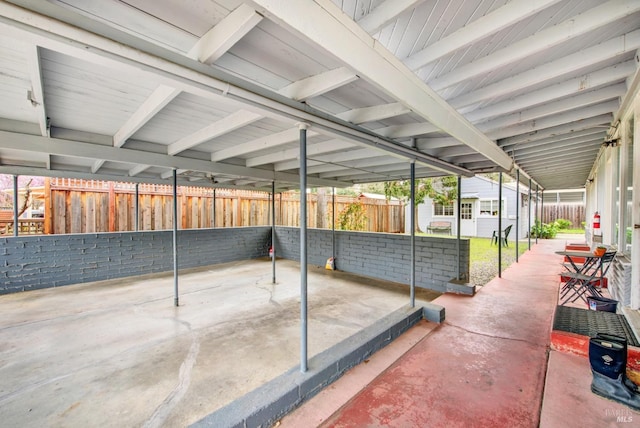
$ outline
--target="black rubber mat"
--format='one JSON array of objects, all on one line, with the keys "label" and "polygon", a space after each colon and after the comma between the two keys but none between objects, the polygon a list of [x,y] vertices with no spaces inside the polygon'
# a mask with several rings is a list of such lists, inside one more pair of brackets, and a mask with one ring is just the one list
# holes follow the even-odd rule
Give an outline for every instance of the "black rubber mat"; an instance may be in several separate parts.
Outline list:
[{"label": "black rubber mat", "polygon": [[553,329],[577,334],[590,337],[594,337],[598,333],[606,333],[626,337],[629,345],[636,346],[640,346],[624,316],[615,313],[562,306],[557,306],[554,321]]}]

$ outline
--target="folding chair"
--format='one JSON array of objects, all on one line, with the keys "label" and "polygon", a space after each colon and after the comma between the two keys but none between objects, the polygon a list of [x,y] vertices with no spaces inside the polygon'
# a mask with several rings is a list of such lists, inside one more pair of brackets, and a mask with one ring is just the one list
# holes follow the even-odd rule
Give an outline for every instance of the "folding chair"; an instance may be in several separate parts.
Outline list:
[{"label": "folding chair", "polygon": [[[585,295],[602,297],[600,290],[605,281],[605,277],[616,255],[616,251],[608,251],[599,259],[599,263],[594,263],[589,260],[585,263],[588,267],[580,272],[567,272],[562,274],[569,278],[563,289],[561,294],[562,304],[569,302],[574,302],[580,298],[587,304],[587,299]],[[593,260],[597,261],[598,258],[594,256]]]}]

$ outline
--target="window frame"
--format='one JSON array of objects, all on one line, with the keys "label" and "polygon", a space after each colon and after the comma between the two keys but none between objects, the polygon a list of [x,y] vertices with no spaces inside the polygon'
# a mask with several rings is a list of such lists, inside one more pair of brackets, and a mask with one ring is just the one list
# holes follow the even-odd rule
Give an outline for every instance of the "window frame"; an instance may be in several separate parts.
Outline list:
[{"label": "window frame", "polygon": [[[454,217],[455,215],[455,206],[453,202],[449,204],[445,205],[435,202],[437,201],[432,201],[433,217]],[[437,211],[437,207],[441,207],[442,208],[439,214]],[[451,214],[447,214],[447,208],[451,208],[450,209]]]},{"label": "window frame", "polygon": [[[495,198],[479,198],[479,211],[478,216],[488,218],[497,218],[499,212],[497,203],[499,199]],[[506,200],[504,197],[501,204],[502,206],[502,217],[505,218],[507,217],[506,206]],[[490,205],[491,213],[483,212],[483,202],[490,202]],[[495,215],[493,213],[495,209]]]}]

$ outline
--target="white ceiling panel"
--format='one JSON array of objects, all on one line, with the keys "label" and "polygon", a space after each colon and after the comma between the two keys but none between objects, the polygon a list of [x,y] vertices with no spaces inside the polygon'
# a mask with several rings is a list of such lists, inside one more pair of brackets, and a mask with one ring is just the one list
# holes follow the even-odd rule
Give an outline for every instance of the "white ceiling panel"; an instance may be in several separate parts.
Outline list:
[{"label": "white ceiling panel", "polygon": [[[533,3],[522,0],[298,0],[284,5],[270,0],[127,0],[57,0],[49,2],[14,0],[0,4],[0,132],[12,132],[0,140],[1,168],[57,174],[129,175],[155,182],[170,179],[172,167],[180,170],[181,179],[210,184],[209,176],[226,177],[223,185],[263,186],[274,180],[283,188],[298,185],[298,142],[280,138],[281,133],[297,134],[299,126],[308,127],[309,185],[344,185],[409,176],[394,165],[416,159],[419,174],[471,174],[489,170],[513,172],[519,165],[542,187],[581,187],[601,143],[637,73],[640,44],[640,12],[637,0],[547,0]],[[226,39],[220,46],[206,45],[216,53],[202,57],[188,54],[200,39],[222,22]],[[555,177],[560,164],[573,172],[564,182]],[[246,28],[234,15],[253,18]]]}]

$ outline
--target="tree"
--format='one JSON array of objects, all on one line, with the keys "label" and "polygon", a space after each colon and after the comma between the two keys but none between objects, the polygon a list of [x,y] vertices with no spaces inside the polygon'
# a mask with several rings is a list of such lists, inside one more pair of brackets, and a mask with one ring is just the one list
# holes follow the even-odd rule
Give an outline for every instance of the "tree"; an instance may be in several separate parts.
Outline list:
[{"label": "tree", "polygon": [[[428,178],[420,179],[416,180],[415,189],[415,209],[414,214],[417,218],[417,205],[423,203],[427,197],[442,205],[448,205],[454,202],[458,198],[457,176],[444,176],[446,177]],[[410,180],[404,180],[400,181],[384,182],[384,192],[387,199],[394,197],[398,198],[405,204],[410,203]],[[416,221],[416,229],[418,225]]]},{"label": "tree", "polygon": [[[4,174],[0,174],[0,207],[9,207],[13,206],[13,175]],[[44,183],[44,177],[18,176],[18,188],[23,188],[27,191],[26,194],[30,194],[29,186],[42,186]],[[22,212],[27,209],[26,205],[22,211]]]}]

